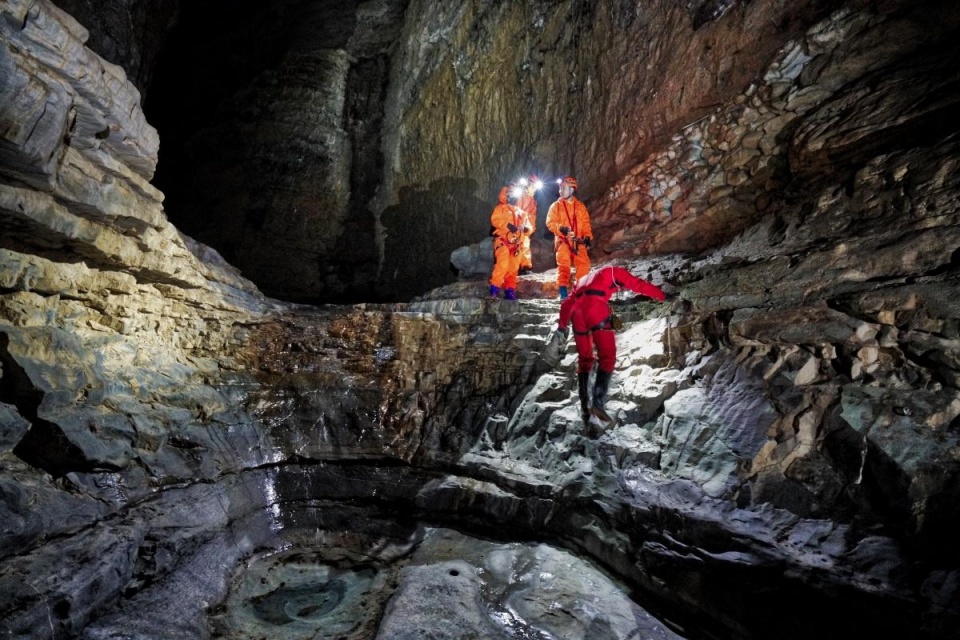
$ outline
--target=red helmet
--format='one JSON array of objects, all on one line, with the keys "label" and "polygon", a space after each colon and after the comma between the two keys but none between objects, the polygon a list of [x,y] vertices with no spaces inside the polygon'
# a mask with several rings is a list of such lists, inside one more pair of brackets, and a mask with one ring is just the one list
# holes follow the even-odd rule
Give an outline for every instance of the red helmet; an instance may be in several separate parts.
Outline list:
[{"label": "red helmet", "polygon": [[560,185],[561,188],[565,186],[569,186],[577,190],[578,186],[577,180],[571,176],[567,176],[561,180]]}]

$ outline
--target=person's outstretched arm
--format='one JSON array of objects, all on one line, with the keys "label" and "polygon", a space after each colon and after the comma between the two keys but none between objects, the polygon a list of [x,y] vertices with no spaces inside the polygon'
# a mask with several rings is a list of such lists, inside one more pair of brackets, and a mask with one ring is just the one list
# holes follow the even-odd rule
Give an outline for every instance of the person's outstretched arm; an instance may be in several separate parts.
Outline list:
[{"label": "person's outstretched arm", "polygon": [[665,293],[658,287],[642,279],[638,278],[625,269],[619,269],[615,275],[615,279],[616,283],[625,287],[636,293],[653,299],[663,303],[666,297]]}]

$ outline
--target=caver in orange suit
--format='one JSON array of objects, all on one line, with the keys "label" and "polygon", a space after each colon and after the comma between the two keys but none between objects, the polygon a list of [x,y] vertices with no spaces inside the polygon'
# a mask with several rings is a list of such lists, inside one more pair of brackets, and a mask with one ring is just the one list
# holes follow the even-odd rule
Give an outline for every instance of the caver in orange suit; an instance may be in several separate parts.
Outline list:
[{"label": "caver in orange suit", "polygon": [[[608,266],[595,271],[580,279],[570,295],[561,304],[558,329],[566,335],[568,324],[572,323],[578,356],[578,387],[582,410],[586,418],[588,412],[604,422],[609,422],[610,418],[604,410],[604,401],[616,361],[616,346],[614,329],[610,326],[611,310],[608,301],[614,293],[624,288],[661,302],[665,299],[665,294],[659,287],[634,276],[624,268]],[[593,393],[593,407],[588,407],[589,396],[587,390],[590,371],[596,361],[597,371]],[[595,358],[594,347],[597,353]]]},{"label": "caver in orange suit", "polygon": [[504,288],[504,299],[514,300],[519,266],[519,251],[522,237],[531,233],[525,211],[507,201],[510,197],[507,186],[500,190],[499,203],[494,209],[491,215],[491,222],[494,237],[493,241],[495,262],[489,282],[491,297],[496,298],[501,288]]},{"label": "caver in orange suit", "polygon": [[546,226],[555,236],[554,246],[556,255],[557,271],[557,283],[561,300],[566,298],[571,281],[571,265],[575,271],[574,284],[589,272],[590,264],[588,250],[592,244],[593,237],[589,214],[584,204],[573,195],[577,187],[576,179],[568,176],[560,182],[560,197],[549,209],[546,220]]},{"label": "caver in orange suit", "polygon": [[537,206],[535,198],[537,179],[532,177],[523,189],[520,197],[517,206],[526,212],[530,228],[530,233],[524,235],[521,241],[519,266],[522,274],[532,270],[532,256],[530,242],[530,238],[536,230],[536,222]]}]

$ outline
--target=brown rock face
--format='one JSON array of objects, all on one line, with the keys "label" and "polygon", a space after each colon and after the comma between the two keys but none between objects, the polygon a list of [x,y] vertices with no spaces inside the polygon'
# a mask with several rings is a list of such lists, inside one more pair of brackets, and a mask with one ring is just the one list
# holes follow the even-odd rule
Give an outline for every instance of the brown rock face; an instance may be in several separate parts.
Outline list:
[{"label": "brown rock face", "polygon": [[[780,209],[820,207],[829,199],[819,189],[836,191],[838,183],[848,183],[853,190],[872,170],[863,166],[896,151],[922,155],[950,129],[957,109],[955,52],[949,44],[958,19],[952,7],[935,3],[919,8],[904,8],[888,13],[838,12],[786,46],[773,57],[761,81],[751,84],[726,106],[680,130],[665,148],[645,159],[611,188],[595,209],[608,240],[605,251],[637,255],[649,251],[701,251],[733,237],[751,223]],[[886,205],[857,198],[856,208]],[[867,218],[882,215],[860,212]],[[930,96],[918,103],[916,95]]]}]

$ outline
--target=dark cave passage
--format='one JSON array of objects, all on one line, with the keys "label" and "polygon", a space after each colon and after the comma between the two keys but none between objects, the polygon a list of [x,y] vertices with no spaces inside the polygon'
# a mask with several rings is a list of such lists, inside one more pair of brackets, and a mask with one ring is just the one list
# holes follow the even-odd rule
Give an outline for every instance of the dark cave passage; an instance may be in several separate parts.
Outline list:
[{"label": "dark cave passage", "polygon": [[[350,48],[350,38],[357,33],[357,3],[292,1],[270,4],[208,0],[185,5],[161,55],[143,108],[147,117],[157,128],[162,140],[155,183],[165,193],[165,209],[172,223],[188,235],[213,248],[271,297],[306,304],[376,302],[391,298],[374,288],[379,265],[377,218],[368,205],[383,175],[379,145],[384,93],[389,64],[382,45]],[[388,29],[382,38],[394,37]]]}]

